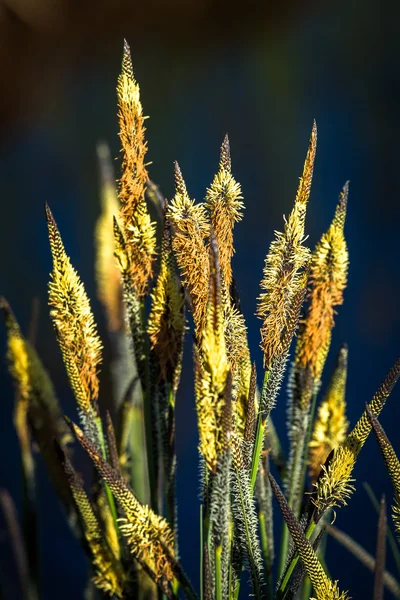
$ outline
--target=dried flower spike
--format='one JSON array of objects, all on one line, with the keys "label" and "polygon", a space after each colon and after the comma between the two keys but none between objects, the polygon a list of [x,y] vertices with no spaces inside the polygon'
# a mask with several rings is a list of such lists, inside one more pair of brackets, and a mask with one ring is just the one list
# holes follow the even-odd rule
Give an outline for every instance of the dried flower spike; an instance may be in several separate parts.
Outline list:
[{"label": "dried flower spike", "polygon": [[289,312],[295,298],[303,284],[303,273],[309,261],[310,251],[303,245],[306,208],[310,193],[317,140],[317,129],[314,121],[308,150],[293,209],[285,223],[284,233],[275,232],[276,239],[272,242],[265,263],[261,285],[262,292],[258,300],[257,315],[263,322],[261,333],[262,340],[261,345],[264,355],[265,368],[269,369],[272,359],[283,354],[282,341],[282,335],[286,326]]},{"label": "dried flower spike", "polygon": [[46,212],[51,252],[53,259],[53,268],[49,285],[49,304],[51,308],[50,314],[53,322],[64,361],[71,385],[80,409],[85,413],[95,406],[98,398],[99,388],[98,370],[101,362],[101,354],[102,346],[94,320],[89,301],[83,285],[76,271],[72,266],[64,248],[62,240],[50,209],[46,204]]},{"label": "dried flower spike", "polygon": [[121,220],[123,224],[126,241],[131,282],[134,289],[139,297],[146,293],[149,279],[153,273],[153,261],[156,254],[156,243],[155,226],[152,222],[146,206],[145,195],[145,188],[148,177],[145,161],[147,146],[144,135],[145,130],[143,113],[140,97],[139,86],[134,77],[129,45],[125,40],[121,74],[119,75],[117,88],[118,104],[119,133],[122,147],[122,172],[119,188],[119,197],[121,204]]}]

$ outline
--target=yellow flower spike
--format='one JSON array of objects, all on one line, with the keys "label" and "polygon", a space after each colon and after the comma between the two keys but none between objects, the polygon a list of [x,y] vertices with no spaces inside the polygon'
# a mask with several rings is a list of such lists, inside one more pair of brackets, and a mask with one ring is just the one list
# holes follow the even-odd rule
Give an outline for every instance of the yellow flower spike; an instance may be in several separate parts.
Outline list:
[{"label": "yellow flower spike", "polygon": [[332,449],[345,441],[349,424],[345,413],[346,409],[345,392],[347,373],[347,361],[348,351],[345,345],[339,352],[336,366],[329,386],[326,394],[318,410],[318,413],[314,423],[313,431],[309,446],[309,470],[311,478],[315,481],[319,474],[321,468]]},{"label": "yellow flower spike", "polygon": [[244,207],[242,200],[241,186],[234,178],[231,172],[231,162],[229,140],[226,134],[222,145],[220,158],[219,169],[213,181],[206,194],[206,204],[210,211],[211,223],[218,244],[222,279],[228,292],[232,281],[232,275],[231,260],[234,253],[233,240],[233,232],[234,224],[242,219],[242,211]]},{"label": "yellow flower spike", "polygon": [[393,520],[398,538],[400,539],[400,462],[384,430],[376,417],[367,406],[367,412],[382,454],[387,469],[393,485],[395,493],[395,504],[392,508],[393,512]]},{"label": "yellow flower spike", "polygon": [[311,581],[316,596],[316,600],[351,600],[346,592],[339,592],[338,581],[332,581],[326,574],[310,542],[305,536],[303,530],[296,519],[285,498],[273,476],[269,473],[269,477],[272,489],[277,500],[299,556]]},{"label": "yellow flower spike", "polygon": [[351,496],[354,490],[352,474],[358,455],[364,444],[372,428],[367,410],[377,417],[383,408],[400,375],[400,359],[398,359],[393,366],[373,397],[367,408],[363,413],[353,429],[349,434],[344,442],[335,449],[328,458],[325,465],[323,465],[318,479],[315,484],[315,494],[312,499],[320,515],[330,508],[346,504],[346,500]]},{"label": "yellow flower spike", "polygon": [[115,554],[114,555],[104,539],[101,525],[96,515],[93,507],[85,491],[82,481],[75,471],[71,463],[57,444],[57,451],[67,477],[74,500],[79,513],[84,534],[92,560],[95,573],[93,583],[100,589],[110,595],[115,595],[120,598],[123,598],[124,576],[122,568]]},{"label": "yellow flower spike", "polygon": [[236,431],[243,437],[245,427],[247,408],[247,402],[250,388],[251,368],[251,362],[247,336],[247,329],[243,315],[238,309],[234,307],[232,302],[225,292],[223,296],[224,308],[224,318],[225,322],[224,331],[227,357],[232,375],[232,395],[236,407],[235,411]]},{"label": "yellow flower spike", "polygon": [[189,197],[178,163],[175,163],[175,181],[176,193],[168,207],[167,215],[173,226],[173,233],[172,246],[184,283],[190,296],[197,336],[200,337],[205,325],[206,313],[209,285],[209,256],[205,239],[210,235],[210,228],[204,204],[196,204]]},{"label": "yellow flower spike", "polygon": [[153,263],[156,253],[156,240],[155,225],[152,221],[148,212],[145,199],[145,189],[148,178],[145,161],[147,146],[144,135],[145,130],[143,113],[140,97],[139,86],[134,77],[129,45],[125,40],[121,74],[119,75],[117,88],[118,104],[119,133],[122,149],[122,174],[119,184],[119,197],[121,204],[120,214],[124,229],[129,259],[129,266],[131,282],[138,296],[142,296],[146,293],[149,279],[153,273]]},{"label": "yellow flower spike", "polygon": [[309,146],[293,209],[285,223],[284,233],[275,232],[275,239],[271,243],[269,252],[266,258],[261,285],[262,292],[258,299],[257,315],[263,322],[261,330],[261,347],[264,353],[264,360],[265,368],[269,369],[273,357],[282,354],[282,334],[285,329],[287,319],[292,303],[303,283],[303,273],[309,261],[310,253],[309,249],[303,245],[306,209],[310,193],[317,141],[317,129],[314,121]]},{"label": "yellow flower spike", "polygon": [[122,306],[122,294],[121,275],[116,264],[114,253],[115,249],[115,244],[113,226],[113,218],[119,214],[119,206],[113,174],[109,149],[107,145],[102,142],[97,148],[101,177],[101,202],[102,210],[97,222],[95,232],[96,262],[95,267],[97,287],[97,294],[106,311],[108,327],[111,332],[122,330],[124,325]]},{"label": "yellow flower spike", "polygon": [[172,384],[175,393],[177,389],[180,375],[183,346],[183,339],[185,326],[184,305],[184,295],[177,280],[174,269],[171,241],[171,231],[170,224],[167,219],[164,226],[164,234],[161,253],[161,263],[156,285],[151,295],[152,303],[148,323],[148,331],[151,345],[157,356],[161,371],[161,377]]},{"label": "yellow flower spike", "polygon": [[310,281],[309,304],[308,313],[302,324],[296,346],[295,367],[302,369],[311,376],[311,381],[300,398],[303,409],[309,404],[313,391],[318,387],[330,345],[332,329],[334,325],[335,307],[343,303],[343,292],[347,283],[348,266],[349,262],[346,242],[344,236],[344,226],[348,195],[348,183],[346,183],[340,195],[339,200],[332,223],[317,245],[312,256],[310,272]]},{"label": "yellow flower spike", "polygon": [[224,314],[221,296],[221,287],[218,254],[215,237],[211,240],[210,255],[210,290],[207,308],[205,327],[203,331],[197,355],[197,349],[195,349],[195,381],[196,403],[200,441],[200,451],[203,456],[208,467],[211,471],[215,472],[218,457],[223,448],[222,422],[224,406],[224,395],[229,369],[229,365],[226,352],[224,329]]},{"label": "yellow flower spike", "polygon": [[173,550],[174,544],[174,535],[165,519],[154,513],[151,508],[140,503],[124,479],[115,472],[102,458],[78,426],[70,422],[71,427],[78,441],[86,451],[92,460],[97,470],[108,486],[125,513],[125,518],[121,519],[120,530],[126,538],[132,555],[147,566],[155,576],[157,582],[172,582],[174,578]]},{"label": "yellow flower spike", "polygon": [[65,251],[61,237],[49,207],[46,204],[46,212],[51,252],[53,259],[53,268],[49,285],[49,304],[51,308],[50,314],[56,331],[59,344],[71,385],[80,409],[85,413],[95,410],[99,391],[98,371],[101,361],[101,354],[102,346],[97,330],[89,301],[82,282],[72,265]]}]

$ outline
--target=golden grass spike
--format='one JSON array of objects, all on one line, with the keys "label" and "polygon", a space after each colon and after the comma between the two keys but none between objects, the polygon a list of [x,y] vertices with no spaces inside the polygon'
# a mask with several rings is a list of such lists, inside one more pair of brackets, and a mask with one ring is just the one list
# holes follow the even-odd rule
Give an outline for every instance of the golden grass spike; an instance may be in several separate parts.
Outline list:
[{"label": "golden grass spike", "polygon": [[149,279],[153,273],[153,263],[156,253],[156,242],[155,225],[152,221],[148,212],[145,199],[145,188],[148,177],[145,161],[147,146],[144,135],[145,130],[143,113],[140,97],[139,86],[134,77],[129,46],[125,40],[121,74],[119,75],[117,88],[118,104],[119,133],[122,147],[122,174],[119,187],[119,197],[121,204],[120,214],[124,229],[128,251],[130,276],[132,284],[139,298],[146,293]]},{"label": "golden grass spike", "polygon": [[272,475],[269,472],[269,477],[273,492],[282,512],[285,521],[293,540],[300,558],[312,583],[316,596],[316,600],[350,600],[346,592],[340,592],[338,588],[338,582],[328,578],[312,546],[295,517],[278,485]]},{"label": "golden grass spike", "polygon": [[80,409],[85,413],[89,413],[90,407],[95,408],[98,399],[99,387],[98,371],[101,361],[101,355],[102,345],[99,337],[87,294],[77,273],[72,266],[64,248],[62,240],[50,209],[46,204],[46,211],[50,244],[53,260],[53,268],[49,285],[49,304],[51,308],[50,314],[53,322],[64,361],[71,385]]},{"label": "golden grass spike", "polygon": [[349,261],[347,247],[344,235],[344,230],[348,193],[348,183],[346,183],[340,195],[339,200],[332,223],[317,245],[312,256],[310,274],[311,288],[309,294],[309,304],[308,313],[301,327],[296,347],[295,366],[310,374],[311,378],[311,385],[307,387],[301,398],[302,407],[308,406],[313,390],[318,387],[330,345],[332,329],[334,325],[335,307],[343,303],[343,292],[346,287]]},{"label": "golden grass spike", "polygon": [[317,508],[320,515],[330,508],[344,504],[354,491],[352,474],[357,457],[367,438],[372,428],[368,415],[368,410],[377,417],[380,413],[387,399],[394,387],[400,375],[400,359],[398,359],[373,397],[367,408],[363,413],[353,429],[342,444],[337,447],[328,458],[326,464],[322,466],[320,476],[315,484],[316,492],[313,501]]},{"label": "golden grass spike", "polygon": [[79,427],[71,423],[71,427],[77,439],[89,455],[100,474],[109,487],[125,514],[125,518],[121,520],[120,530],[126,538],[133,556],[137,556],[140,561],[144,563],[154,572],[157,582],[170,582],[174,579],[172,559],[173,555],[174,536],[165,519],[157,515],[147,506],[141,504],[127,484],[125,480],[121,477],[105,462]]},{"label": "golden grass spike", "polygon": [[233,305],[233,301],[229,298],[226,289],[223,289],[224,316],[225,324],[225,340],[227,356],[233,379],[233,396],[236,407],[235,413],[236,429],[243,437],[247,411],[247,401],[250,387],[251,369],[251,362],[247,336],[247,329],[244,317],[240,310]]},{"label": "golden grass spike", "polygon": [[204,239],[209,236],[210,228],[204,204],[195,204],[189,197],[178,163],[174,164],[176,193],[168,207],[167,216],[173,225],[174,231],[172,242],[173,249],[185,285],[189,293],[191,300],[193,316],[196,328],[196,333],[200,337],[205,325],[209,283],[209,259],[207,246]]},{"label": "golden grass spike", "polygon": [[272,359],[277,355],[283,354],[281,337],[286,325],[288,312],[297,293],[302,286],[302,275],[309,261],[310,251],[303,245],[306,208],[310,192],[317,140],[317,129],[314,121],[308,150],[293,209],[285,222],[284,233],[275,232],[275,239],[271,243],[265,262],[261,287],[262,292],[258,298],[257,315],[263,322],[261,330],[261,347],[264,353],[264,360],[265,368],[269,369]]},{"label": "golden grass spike", "polygon": [[148,330],[151,346],[154,350],[160,367],[162,378],[172,384],[174,392],[176,392],[180,376],[185,325],[184,304],[184,295],[177,280],[174,269],[171,241],[171,230],[170,223],[166,219],[164,227],[164,233],[161,254],[161,263],[156,285],[151,295],[152,301],[151,309],[148,321]]},{"label": "golden grass spike", "polygon": [[392,508],[393,512],[393,520],[398,538],[400,538],[400,462],[384,430],[380,424],[377,418],[367,406],[368,417],[369,418],[382,453],[385,463],[387,469],[393,485],[395,493],[395,504]]},{"label": "golden grass spike", "polygon": [[200,342],[198,358],[195,349],[195,379],[196,403],[200,441],[200,451],[203,456],[208,467],[211,471],[215,472],[218,457],[223,448],[223,443],[221,429],[224,404],[224,394],[229,370],[229,366],[226,351],[224,331],[224,312],[221,295],[221,286],[217,245],[214,237],[211,242],[210,253],[210,291],[207,306],[206,321]]},{"label": "golden grass spike", "polygon": [[318,410],[317,416],[314,423],[313,431],[309,446],[309,470],[311,478],[314,482],[317,479],[322,465],[332,450],[345,441],[349,424],[346,415],[346,409],[345,392],[347,373],[347,361],[348,353],[347,346],[343,346],[339,352],[335,369],[329,386],[325,396]]},{"label": "golden grass spike", "polygon": [[63,452],[61,448],[57,446],[58,453],[68,480],[75,503],[79,513],[85,538],[92,561],[95,573],[93,582],[97,587],[110,595],[115,595],[120,598],[123,598],[124,576],[122,568],[120,564],[113,555],[103,536],[101,525],[95,513],[94,508],[85,491],[82,481],[75,471],[69,459]]},{"label": "golden grass spike", "polygon": [[234,224],[242,219],[242,211],[244,207],[242,200],[241,186],[234,178],[231,172],[231,164],[229,140],[226,134],[222,145],[220,158],[219,169],[206,193],[206,204],[210,211],[211,219],[211,224],[215,234],[219,249],[221,271],[223,280],[227,290],[229,290],[232,282],[232,275],[231,260],[234,253],[233,238],[233,232]]},{"label": "golden grass spike", "polygon": [[114,256],[114,245],[113,218],[119,214],[119,207],[109,148],[104,142],[97,146],[97,151],[100,168],[101,180],[101,204],[102,210],[97,222],[95,232],[96,261],[95,266],[98,298],[105,308],[109,330],[113,332],[122,330],[124,325],[122,306],[122,292],[121,277]]}]

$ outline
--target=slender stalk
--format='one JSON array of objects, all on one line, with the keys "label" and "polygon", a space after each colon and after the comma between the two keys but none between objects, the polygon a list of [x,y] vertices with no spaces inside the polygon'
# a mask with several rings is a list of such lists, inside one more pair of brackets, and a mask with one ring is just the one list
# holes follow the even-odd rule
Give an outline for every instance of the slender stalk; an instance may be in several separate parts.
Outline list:
[{"label": "slender stalk", "polygon": [[303,463],[301,476],[300,480],[301,484],[301,493],[299,494],[299,498],[302,498],[306,485],[306,481],[308,461],[308,453],[309,445],[311,440],[313,424],[316,407],[317,401],[317,392],[314,392],[313,395],[309,417],[304,449],[304,459]]},{"label": "slender stalk", "polygon": [[218,545],[215,549],[215,582],[216,596],[216,600],[222,600],[222,571],[221,564],[222,546]]},{"label": "slender stalk", "polygon": [[260,531],[262,551],[264,559],[265,569],[265,574],[267,579],[266,600],[273,600],[273,584],[272,586],[271,559],[269,549],[268,541],[266,531],[266,527],[264,515],[261,510],[260,512],[259,510],[258,515],[260,527]]},{"label": "slender stalk", "polygon": [[[113,520],[116,531],[119,537],[119,529],[117,519],[118,517],[115,503],[113,495],[107,483],[104,483],[107,499]],[[99,438],[100,444],[100,448],[103,459],[107,462],[107,455],[102,422],[100,416],[97,416],[95,419]]]},{"label": "slender stalk", "polygon": [[[145,431],[146,449],[148,468],[150,491],[150,504],[152,509],[158,514],[160,514],[158,498],[157,473],[155,462],[154,443],[154,432],[155,428],[154,417],[152,407],[152,400],[150,394],[150,382],[149,363],[148,340],[146,337],[146,354],[147,360],[145,360],[145,375],[144,373],[145,384],[143,392],[144,418],[145,426]],[[143,330],[146,331],[145,301],[143,297],[140,302],[141,310],[141,317]]]},{"label": "slender stalk", "polygon": [[[268,416],[263,416],[262,411],[263,410],[259,410],[257,421],[255,438],[255,442],[253,450],[251,469],[251,488],[253,493],[254,490],[257,474],[261,452],[263,443],[265,430],[265,426]],[[269,372],[266,370],[264,377],[263,386],[263,390],[268,382]]]},{"label": "slender stalk", "polygon": [[[386,528],[386,532],[388,539],[388,541],[392,551],[398,573],[400,574],[400,554],[399,549],[397,545],[396,540],[389,526],[387,524]],[[380,504],[371,487],[367,482],[363,482],[363,486],[367,493],[371,502],[378,513],[379,511]]]},{"label": "slender stalk", "polygon": [[[312,433],[312,428],[318,393],[314,392],[308,418],[306,436],[304,440],[297,440],[296,450],[291,471],[291,476],[290,480],[288,504],[292,510],[298,517],[299,507],[294,504],[298,504],[304,493],[307,470],[307,464],[308,448]],[[284,522],[282,532],[279,569],[279,573],[282,574],[284,570],[286,562],[289,538],[289,533],[286,525]],[[301,487],[297,496],[298,499],[296,503],[296,488],[299,483]],[[300,467],[300,478],[296,482],[296,474]]]},{"label": "slender stalk", "polygon": [[203,582],[204,562],[204,548],[203,543],[204,545],[203,534],[203,503],[200,506],[200,600],[204,600],[204,586]]}]

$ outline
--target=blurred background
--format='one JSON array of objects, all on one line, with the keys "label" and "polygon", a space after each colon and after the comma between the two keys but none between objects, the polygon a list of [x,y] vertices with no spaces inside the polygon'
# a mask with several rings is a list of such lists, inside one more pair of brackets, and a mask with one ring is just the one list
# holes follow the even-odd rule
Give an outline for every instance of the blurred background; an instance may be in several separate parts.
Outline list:
[{"label": "blurred background", "polygon": [[[72,261],[84,281],[105,340],[105,324],[101,308],[95,297],[93,231],[100,207],[95,145],[100,139],[108,141],[114,158],[118,157],[115,86],[121,60],[123,37],[129,41],[147,120],[151,177],[169,198],[173,195],[173,160],[178,159],[191,196],[201,201],[218,165],[219,148],[226,131],[230,137],[234,177],[241,182],[246,205],[245,218],[235,229],[236,247],[234,270],[249,331],[250,347],[261,372],[259,324],[254,314],[264,259],[275,229],[282,229],[282,216],[291,210],[313,120],[317,121],[319,137],[315,175],[307,219],[307,230],[311,247],[328,226],[343,182],[350,180],[349,208],[346,229],[351,261],[349,284],[338,315],[326,374],[331,370],[336,352],[344,341],[349,344],[348,415],[353,424],[400,352],[400,269],[399,262],[400,180],[398,176],[400,120],[400,46],[398,6],[389,0],[338,0],[334,3],[299,2],[265,3],[252,0],[237,5],[227,0],[149,0],[143,4],[130,1],[8,0],[0,4],[0,293],[6,296],[24,329],[28,328],[33,298],[39,298],[41,308],[37,347],[55,383],[65,412],[74,419],[76,411],[47,311],[47,283],[51,265],[44,215],[44,201],[50,204]],[[181,559],[194,583],[198,586],[198,461],[196,423],[191,377],[190,347],[185,348],[186,378],[182,382],[177,411],[178,492]],[[41,563],[45,574],[43,598],[73,598],[82,598],[87,569],[82,552],[69,531],[40,462]],[[355,469],[357,491],[348,507],[337,512],[337,525],[375,553],[377,516],[361,484],[367,480],[378,496],[385,492],[390,504],[393,492],[374,439],[368,440]],[[0,485],[7,488],[20,506],[21,484],[17,439],[12,424],[13,392],[4,357],[0,364]],[[330,538],[327,553],[332,575],[355,599],[372,597],[372,575]],[[399,453],[400,391],[397,387],[382,415],[382,422]],[[285,394],[273,414],[280,437],[285,440]],[[4,532],[0,531],[1,571],[8,569],[4,549]],[[0,346],[4,354],[6,336],[0,327]],[[107,371],[104,367],[103,390],[108,391]],[[281,526],[276,507],[277,534]],[[387,566],[394,571],[391,556]]]}]

